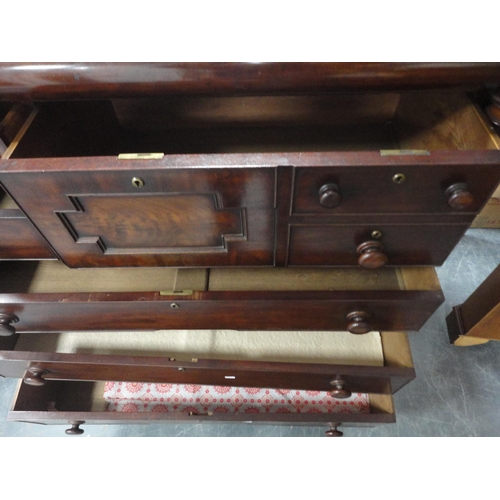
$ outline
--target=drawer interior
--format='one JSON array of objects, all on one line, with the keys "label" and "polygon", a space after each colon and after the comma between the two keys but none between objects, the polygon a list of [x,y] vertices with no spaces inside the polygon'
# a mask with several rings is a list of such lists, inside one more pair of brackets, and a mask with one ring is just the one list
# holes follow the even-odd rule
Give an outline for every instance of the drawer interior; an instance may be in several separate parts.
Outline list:
[{"label": "drawer interior", "polygon": [[[61,293],[155,291],[168,289],[168,293],[189,293],[197,290],[242,292],[249,291],[360,290],[378,291],[387,290],[441,290],[434,268],[390,268],[373,271],[354,269],[330,269],[326,270],[273,268],[255,270],[232,268],[207,270],[203,269],[137,268],[97,270],[93,269],[73,270],[58,262],[8,263],[8,278],[2,281],[2,293],[56,294]],[[277,362],[289,362],[380,365],[384,363],[382,342],[377,331],[357,337],[347,332],[316,331],[276,332],[272,335],[264,331],[192,330],[125,331],[100,331],[27,334],[21,334],[15,350],[41,352],[65,352],[70,353],[158,355],[189,361],[193,358],[208,359],[242,359]]]},{"label": "drawer interior", "polygon": [[384,366],[383,346],[379,332],[372,332],[358,337],[346,332],[297,332],[287,331],[279,332],[220,330],[161,330],[154,332],[79,332],[47,333],[35,335],[21,334],[14,350],[18,351],[118,355],[162,356],[177,361],[195,362],[199,359],[205,359],[294,363],[314,363],[338,365]]},{"label": "drawer interior", "polygon": [[485,124],[480,113],[464,92],[407,92],[403,93],[353,93],[310,96],[177,97],[148,99],[117,99],[104,101],[44,102],[39,104],[38,111],[29,117],[29,122],[4,158],[58,157],[77,156],[113,156],[122,153],[161,153],[169,154],[324,151],[347,151],[401,149],[447,150],[451,149],[468,150],[498,149],[499,141]]},{"label": "drawer interior", "polygon": [[384,268],[375,271],[355,268],[332,268],[326,269],[304,268],[227,268],[205,269],[171,268],[136,268],[70,269],[60,262],[54,261],[43,262],[5,262],[0,264],[4,278],[0,285],[0,293],[27,293],[31,294],[52,293],[129,292],[148,292],[169,291],[179,293],[185,293],[199,291],[268,291],[359,290],[415,290],[436,291],[440,290],[440,284],[434,269],[430,267]]},{"label": "drawer interior", "polygon": [[[141,411],[135,408],[127,408],[128,411],[114,411],[113,402],[107,401],[104,396],[105,390],[105,382],[84,382],[50,381],[43,387],[32,387],[21,383],[8,416],[8,420],[16,421],[63,424],[74,421],[83,421],[87,424],[98,424],[143,423],[193,420],[193,416],[198,421],[227,421],[251,423],[266,423],[297,425],[303,424],[316,425],[327,425],[335,414],[335,421],[350,425],[364,425],[395,422],[395,413],[392,395],[386,394],[362,394],[363,399],[369,402],[369,407],[360,411],[348,412],[339,410],[326,413],[299,411],[291,404],[289,411],[259,413],[240,411],[236,412],[214,411],[199,412],[195,409],[183,408],[170,403],[164,404],[162,410],[150,411]],[[333,400],[334,404],[338,402],[343,407],[342,400]]]},{"label": "drawer interior", "polygon": [[[248,421],[248,412],[210,412],[186,411],[182,406],[175,408],[175,400],[167,401],[169,407],[154,411],[140,410],[132,408],[121,408],[126,411],[114,412],[112,404],[116,401],[109,393],[105,398],[105,392],[111,392],[104,382],[60,380],[48,380],[43,386],[38,387],[27,385],[21,382],[8,419],[46,423],[65,423],[75,420],[84,420],[88,423],[135,423],[165,420],[188,420],[195,416],[199,416],[208,421],[226,420],[231,421]],[[411,375],[407,370],[413,370],[413,363],[406,332],[383,332],[377,336],[383,349],[384,367],[380,370],[398,370],[407,377],[406,382],[414,378],[414,371]],[[352,423],[378,423],[394,421],[394,407],[392,395],[387,393],[369,392],[362,395],[369,401],[369,412],[341,413],[340,421]],[[310,413],[303,411],[297,412],[297,408],[290,408],[291,412],[281,413],[263,412],[259,414],[252,413],[252,422],[271,421],[277,423],[298,423],[329,422],[329,413]],[[128,392],[134,392],[143,383],[138,383],[129,388]],[[360,365],[352,366],[356,370],[380,368],[364,368]],[[238,387],[228,382],[233,391]],[[379,377],[383,376],[383,372],[377,372]],[[169,389],[160,386],[158,390]],[[358,337],[355,342],[363,340]],[[356,398],[357,394],[353,393],[352,397]]]}]

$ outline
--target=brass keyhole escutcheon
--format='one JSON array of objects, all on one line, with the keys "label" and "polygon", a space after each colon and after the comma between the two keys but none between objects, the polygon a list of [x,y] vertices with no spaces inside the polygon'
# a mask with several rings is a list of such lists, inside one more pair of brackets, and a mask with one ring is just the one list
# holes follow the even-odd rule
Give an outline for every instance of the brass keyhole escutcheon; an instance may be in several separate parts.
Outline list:
[{"label": "brass keyhole escutcheon", "polygon": [[396,184],[402,184],[406,179],[405,175],[401,173],[396,173],[392,178],[393,182]]},{"label": "brass keyhole escutcheon", "polygon": [[372,230],[371,237],[374,239],[381,239],[382,237],[382,232],[378,230],[374,230],[373,232]]},{"label": "brass keyhole escutcheon", "polygon": [[132,185],[136,188],[142,188],[145,184],[144,180],[140,178],[136,177],[133,177],[131,183],[132,181]]}]

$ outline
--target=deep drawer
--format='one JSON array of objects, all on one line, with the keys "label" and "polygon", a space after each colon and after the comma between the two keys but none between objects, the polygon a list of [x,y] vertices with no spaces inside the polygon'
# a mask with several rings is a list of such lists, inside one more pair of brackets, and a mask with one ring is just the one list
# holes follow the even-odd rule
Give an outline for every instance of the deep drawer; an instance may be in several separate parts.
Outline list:
[{"label": "deep drawer", "polygon": [[[89,382],[72,382],[50,381],[43,387],[33,387],[21,383],[20,387],[7,416],[8,421],[55,425],[66,425],[66,434],[83,434],[87,425],[134,424],[158,424],[227,423],[281,425],[303,425],[323,427],[327,436],[343,435],[344,427],[359,426],[371,426],[396,422],[396,416],[392,395],[368,394],[370,405],[370,413],[316,413],[296,412],[284,413],[206,412],[202,414],[194,412],[175,412],[170,407],[167,411],[145,412],[117,412],[107,411],[106,403],[102,398],[102,385]],[[336,430],[341,432],[330,432]]]},{"label": "deep drawer", "polygon": [[[228,422],[300,425],[331,425],[341,423],[348,425],[371,425],[396,421],[391,395],[415,377],[407,336],[401,332],[385,332],[379,337],[381,354],[373,354],[373,347],[367,348],[367,343],[377,342],[378,334],[374,334],[370,340],[365,337],[349,337],[357,352],[340,347],[345,340],[337,341],[339,337],[331,336],[325,351],[338,350],[331,360],[351,359],[349,364],[252,361],[214,359],[210,360],[172,361],[167,352],[161,357],[47,353],[12,352],[19,369],[24,365],[25,382],[21,384],[8,420],[52,424],[82,423],[103,424],[188,422]],[[175,407],[176,398],[170,404],[166,398],[161,411],[109,412],[103,397],[103,384],[95,384],[76,380],[100,380],[155,381],[162,384],[188,384],[185,389],[194,390],[193,384],[237,387],[268,387],[314,391],[332,391],[331,396],[342,402],[343,398],[368,393],[370,407],[368,412],[357,413],[333,412],[299,412],[291,406],[288,412],[249,413],[244,411],[208,412]],[[294,347],[304,359],[324,356],[323,351],[303,353],[300,343]],[[291,354],[281,352],[276,355],[284,359]],[[27,364],[21,359],[24,355],[33,359]],[[281,343],[274,338],[274,349]],[[189,357],[193,351],[183,353]],[[270,355],[268,350],[261,357]],[[42,361],[52,358],[53,362]]]}]

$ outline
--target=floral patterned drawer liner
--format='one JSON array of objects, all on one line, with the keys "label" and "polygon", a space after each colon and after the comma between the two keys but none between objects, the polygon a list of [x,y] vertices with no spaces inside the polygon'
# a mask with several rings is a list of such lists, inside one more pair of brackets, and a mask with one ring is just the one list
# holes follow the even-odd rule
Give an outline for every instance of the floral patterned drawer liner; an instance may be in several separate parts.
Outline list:
[{"label": "floral patterned drawer liner", "polygon": [[356,393],[347,399],[334,399],[328,392],[318,391],[279,389],[171,384],[106,382],[104,390],[104,399],[109,402],[108,411],[117,412],[171,412],[214,413],[218,412],[229,413],[351,413],[370,413],[369,394]]}]

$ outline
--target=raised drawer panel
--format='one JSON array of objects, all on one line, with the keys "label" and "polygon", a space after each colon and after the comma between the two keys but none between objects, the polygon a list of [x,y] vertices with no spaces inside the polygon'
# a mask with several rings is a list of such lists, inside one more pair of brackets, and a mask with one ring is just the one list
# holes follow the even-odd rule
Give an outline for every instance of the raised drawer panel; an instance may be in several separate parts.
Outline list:
[{"label": "raised drawer panel", "polygon": [[[272,265],[274,249],[274,169],[161,169],[151,165],[145,170],[140,160],[132,165],[126,161],[110,159],[100,165],[100,171],[87,170],[83,172],[65,172],[13,174],[6,177],[5,184],[9,192],[30,216],[33,222],[53,246],[60,258],[70,267],[107,266],[199,266]],[[119,169],[113,172],[102,171],[108,169]]]}]

